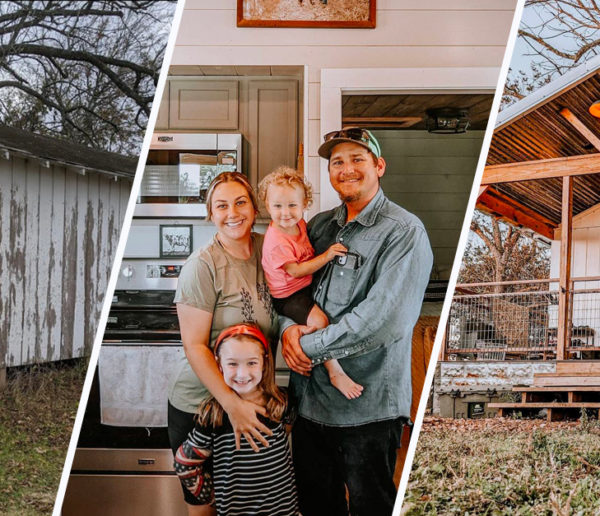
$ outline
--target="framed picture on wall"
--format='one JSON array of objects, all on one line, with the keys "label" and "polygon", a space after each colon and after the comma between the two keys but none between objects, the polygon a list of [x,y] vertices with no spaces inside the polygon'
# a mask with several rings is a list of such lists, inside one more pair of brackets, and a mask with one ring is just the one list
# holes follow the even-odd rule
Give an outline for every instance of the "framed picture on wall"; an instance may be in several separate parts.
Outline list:
[{"label": "framed picture on wall", "polygon": [[376,24],[376,0],[238,0],[237,7],[237,27],[301,27],[314,28],[318,27],[331,28],[374,28]]},{"label": "framed picture on wall", "polygon": [[190,255],[192,251],[192,225],[160,225],[160,258],[175,257],[186,257]]}]

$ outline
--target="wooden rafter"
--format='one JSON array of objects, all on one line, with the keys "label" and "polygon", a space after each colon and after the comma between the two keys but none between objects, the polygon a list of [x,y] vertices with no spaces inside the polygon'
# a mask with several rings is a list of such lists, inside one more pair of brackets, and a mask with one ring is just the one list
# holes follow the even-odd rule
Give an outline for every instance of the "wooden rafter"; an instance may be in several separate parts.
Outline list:
[{"label": "wooden rafter", "polygon": [[477,203],[477,209],[491,213],[519,226],[524,226],[549,239],[554,239],[554,230],[557,226],[555,223],[531,209],[492,188],[489,188],[479,196]]},{"label": "wooden rafter", "polygon": [[487,185],[499,183],[522,181],[592,174],[600,173],[600,154],[589,154],[587,155],[513,163],[498,165],[494,165],[485,167],[482,180],[482,185]]},{"label": "wooden rafter", "polygon": [[560,114],[587,140],[596,148],[596,150],[600,151],[600,139],[570,110],[568,108],[564,108],[560,110]]}]

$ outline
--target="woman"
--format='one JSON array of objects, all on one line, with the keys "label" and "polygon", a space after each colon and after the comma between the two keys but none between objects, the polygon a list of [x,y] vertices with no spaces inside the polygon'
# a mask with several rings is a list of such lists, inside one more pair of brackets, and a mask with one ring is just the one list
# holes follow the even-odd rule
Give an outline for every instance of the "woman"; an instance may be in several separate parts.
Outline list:
[{"label": "woman", "polygon": [[[258,209],[254,193],[245,176],[236,172],[225,172],[216,177],[209,187],[207,195],[207,218],[215,224],[217,233],[211,242],[191,255],[181,270],[175,297],[185,355],[171,382],[169,390],[168,425],[170,443],[174,453],[187,437],[194,426],[193,416],[208,390],[226,411],[234,429],[237,447],[242,435],[255,450],[267,443],[263,434],[271,435],[271,431],[257,418],[257,413],[265,415],[265,409],[251,402],[242,400],[224,381],[214,357],[212,346],[219,333],[226,327],[243,322],[257,324],[272,342],[276,332],[275,317],[268,288],[265,281],[261,263],[263,237],[251,231]],[[184,489],[184,497],[188,505],[188,513],[195,516],[216,514],[210,505],[202,505]]]}]

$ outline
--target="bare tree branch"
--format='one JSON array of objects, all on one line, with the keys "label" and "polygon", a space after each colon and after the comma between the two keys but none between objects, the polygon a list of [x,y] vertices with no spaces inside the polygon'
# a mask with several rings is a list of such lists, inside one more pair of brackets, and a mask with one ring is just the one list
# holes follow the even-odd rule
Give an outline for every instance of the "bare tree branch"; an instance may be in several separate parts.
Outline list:
[{"label": "bare tree branch", "polygon": [[[521,69],[511,69],[503,97],[503,107],[518,100],[547,83],[555,77],[562,74],[593,56],[600,54],[600,9],[597,0],[527,0],[525,11],[519,32],[519,39],[528,48],[518,60]],[[530,58],[530,69],[522,65],[523,57]]]},{"label": "bare tree branch", "polygon": [[175,5],[174,0],[153,1],[0,1],[0,122],[48,134],[53,134],[93,146],[121,152],[137,153],[150,112]]}]

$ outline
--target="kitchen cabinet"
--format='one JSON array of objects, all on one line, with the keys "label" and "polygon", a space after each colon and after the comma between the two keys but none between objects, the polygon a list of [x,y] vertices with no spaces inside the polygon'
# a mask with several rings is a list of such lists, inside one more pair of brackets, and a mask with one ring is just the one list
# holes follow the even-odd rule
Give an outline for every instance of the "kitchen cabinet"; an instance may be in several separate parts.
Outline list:
[{"label": "kitchen cabinet", "polygon": [[212,80],[192,80],[183,78],[169,81],[169,128],[186,129],[234,130],[238,128],[238,113],[239,109],[238,98],[239,84],[237,80],[218,81]]},{"label": "kitchen cabinet", "polygon": [[[156,128],[160,130],[189,132],[196,130],[202,132],[237,131],[243,135],[242,169],[248,176],[253,187],[257,186],[261,179],[280,164],[296,168],[299,138],[302,130],[299,115],[299,105],[298,78],[286,76],[238,76],[224,77],[173,76],[168,79],[159,112]],[[261,212],[261,218],[266,217],[266,213]]]},{"label": "kitchen cabinet", "polygon": [[155,127],[157,131],[158,130],[168,129],[169,125],[169,90],[170,84],[167,80],[162,96],[156,123]]},{"label": "kitchen cabinet", "polygon": [[248,128],[247,137],[255,152],[251,152],[249,165],[250,177],[255,178],[257,183],[278,166],[283,165],[295,167],[297,154],[297,115],[297,82],[288,80],[268,81],[253,81],[249,81],[248,96]]}]

